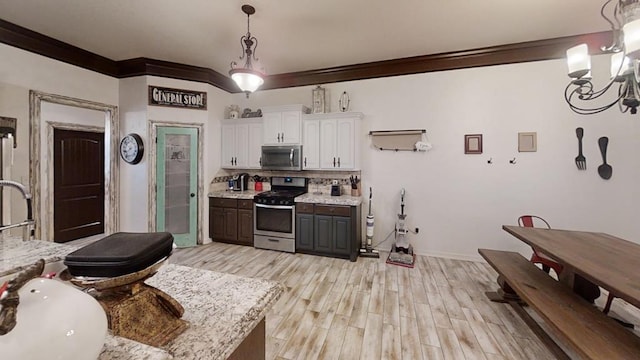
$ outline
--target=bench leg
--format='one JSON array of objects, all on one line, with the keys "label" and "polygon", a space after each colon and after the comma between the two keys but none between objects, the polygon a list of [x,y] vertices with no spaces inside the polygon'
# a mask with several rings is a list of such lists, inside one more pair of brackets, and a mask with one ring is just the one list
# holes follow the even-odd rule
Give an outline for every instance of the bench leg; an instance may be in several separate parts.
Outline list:
[{"label": "bench leg", "polygon": [[522,304],[524,303],[520,298],[504,279],[500,274],[497,279],[497,282],[500,287],[501,288],[494,292],[485,292],[485,294],[491,301],[496,302],[502,303],[515,302]]}]

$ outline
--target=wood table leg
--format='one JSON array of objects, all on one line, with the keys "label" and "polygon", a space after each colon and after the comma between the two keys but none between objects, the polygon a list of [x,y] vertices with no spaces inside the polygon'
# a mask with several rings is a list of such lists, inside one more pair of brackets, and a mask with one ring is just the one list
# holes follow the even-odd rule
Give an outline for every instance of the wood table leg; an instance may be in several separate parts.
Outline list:
[{"label": "wood table leg", "polygon": [[500,287],[501,288],[494,292],[485,292],[485,294],[491,301],[496,302],[503,303],[516,302],[520,304],[525,304],[504,279],[500,274],[497,279],[497,282]]}]

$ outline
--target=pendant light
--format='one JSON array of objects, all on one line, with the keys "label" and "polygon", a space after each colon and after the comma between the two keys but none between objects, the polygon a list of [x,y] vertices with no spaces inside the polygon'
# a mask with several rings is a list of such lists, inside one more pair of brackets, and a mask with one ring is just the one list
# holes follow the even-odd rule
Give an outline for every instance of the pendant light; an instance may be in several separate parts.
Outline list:
[{"label": "pendant light", "polygon": [[244,13],[247,14],[247,33],[241,37],[240,41],[243,53],[239,58],[240,61],[244,60],[244,64],[241,68],[236,61],[231,61],[231,69],[228,73],[241,90],[247,94],[245,95],[249,98],[249,94],[255,91],[264,83],[264,79],[266,75],[263,71],[260,71],[253,68],[253,62],[257,62],[258,60],[255,56],[255,51],[259,40],[250,34],[250,16],[255,13],[255,8],[250,5],[243,5],[241,8]]}]

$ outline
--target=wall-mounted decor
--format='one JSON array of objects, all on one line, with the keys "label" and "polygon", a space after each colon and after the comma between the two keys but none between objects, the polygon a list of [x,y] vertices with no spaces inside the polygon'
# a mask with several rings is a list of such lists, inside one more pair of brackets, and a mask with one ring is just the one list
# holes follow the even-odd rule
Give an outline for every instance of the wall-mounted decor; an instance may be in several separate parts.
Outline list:
[{"label": "wall-mounted decor", "polygon": [[583,128],[579,127],[577,128],[576,129],[576,133],[578,140],[578,155],[575,159],[575,161],[576,165],[579,170],[586,170],[586,159],[582,152],[582,141],[584,132]]},{"label": "wall-mounted decor", "polygon": [[150,85],[148,88],[149,105],[194,109],[203,110],[207,110],[207,93],[205,92],[179,89],[159,87]]},{"label": "wall-mounted decor", "polygon": [[339,103],[340,111],[345,112],[349,110],[350,103],[350,99],[348,93],[345,91],[344,91],[341,96],[339,100]]},{"label": "wall-mounted decor", "polygon": [[464,136],[465,143],[464,148],[465,154],[482,154],[482,134],[468,134]]},{"label": "wall-mounted decor", "polygon": [[518,132],[518,152],[537,152],[537,132]]},{"label": "wall-mounted decor", "polygon": [[312,113],[324,113],[325,111],[325,89],[320,86],[318,86],[312,90]]},{"label": "wall-mounted decor", "polygon": [[598,173],[600,177],[606,180],[610,179],[612,175],[612,165],[607,164],[606,157],[607,148],[609,140],[608,137],[599,137],[598,142],[603,161],[603,163],[598,168]]},{"label": "wall-mounted decor", "polygon": [[120,154],[123,160],[130,164],[138,164],[141,160],[144,153],[144,147],[142,139],[139,135],[134,133],[131,133],[122,138],[120,145]]},{"label": "wall-mounted decor", "polygon": [[380,150],[405,151],[428,151],[432,146],[424,138],[426,131],[425,129],[419,129],[415,130],[390,130],[370,131],[369,134],[372,139],[372,143],[374,147]]}]

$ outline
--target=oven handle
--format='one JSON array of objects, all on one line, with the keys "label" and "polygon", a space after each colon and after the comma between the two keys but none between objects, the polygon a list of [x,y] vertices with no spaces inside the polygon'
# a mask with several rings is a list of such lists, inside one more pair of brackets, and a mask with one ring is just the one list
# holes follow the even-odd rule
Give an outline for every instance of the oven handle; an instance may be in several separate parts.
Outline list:
[{"label": "oven handle", "polygon": [[290,151],[290,159],[289,157],[290,162],[290,166],[294,166],[293,157],[294,159],[294,151],[293,147]]},{"label": "oven handle", "polygon": [[289,205],[271,205],[257,204],[256,202],[255,206],[260,208],[275,209],[293,209],[293,206]]}]

